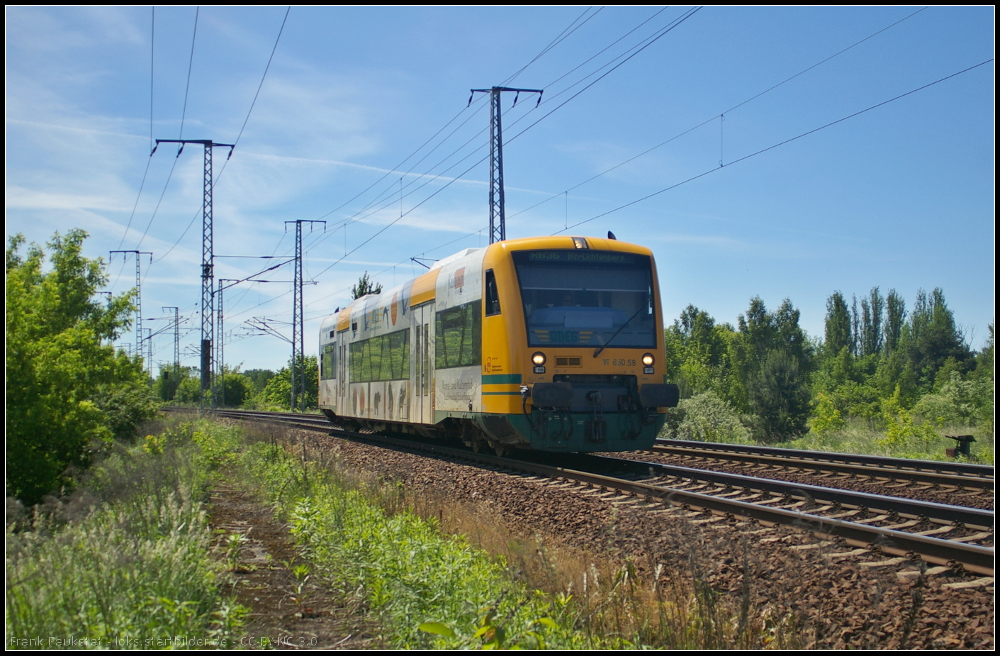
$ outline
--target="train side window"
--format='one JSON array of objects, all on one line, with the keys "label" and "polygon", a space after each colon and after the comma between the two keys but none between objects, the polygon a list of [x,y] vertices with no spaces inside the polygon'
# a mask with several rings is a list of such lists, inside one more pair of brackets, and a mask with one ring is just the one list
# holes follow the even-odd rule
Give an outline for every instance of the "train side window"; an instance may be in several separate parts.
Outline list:
[{"label": "train side window", "polygon": [[486,277],[485,287],[486,297],[486,316],[493,316],[501,313],[500,303],[497,286],[493,270],[486,270]]},{"label": "train side window", "polygon": [[336,358],[336,344],[331,343],[324,345],[321,356],[320,378],[324,380],[336,378],[336,371],[337,367]]}]

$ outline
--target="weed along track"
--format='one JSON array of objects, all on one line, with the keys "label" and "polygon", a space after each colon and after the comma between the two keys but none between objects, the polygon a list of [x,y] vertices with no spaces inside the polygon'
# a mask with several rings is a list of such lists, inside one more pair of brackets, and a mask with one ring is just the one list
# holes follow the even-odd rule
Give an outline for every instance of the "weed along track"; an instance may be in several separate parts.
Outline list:
[{"label": "weed along track", "polygon": [[[546,589],[579,595],[625,571],[652,590],[700,590],[729,612],[728,623],[756,622],[775,636],[794,636],[795,647],[991,648],[993,644],[992,513],[983,513],[963,526],[897,508],[881,512],[873,503],[826,502],[814,496],[812,512],[827,511],[827,518],[803,513],[810,501],[790,493],[745,489],[709,480],[689,483],[687,491],[664,485],[663,470],[623,476],[577,469],[544,470],[551,465],[471,454],[449,454],[441,445],[388,444],[382,436],[351,436],[325,427],[324,431],[289,431],[294,452],[400,486],[423,515],[437,518],[445,530],[463,534],[493,553],[505,557],[510,566]],[[950,534],[965,542],[948,541],[937,537]],[[904,528],[913,531],[910,538],[902,538]]]},{"label": "weed along track", "polygon": [[372,649],[381,646],[375,637],[375,628],[359,613],[309,575],[309,567],[299,555],[286,523],[274,520],[274,508],[262,503],[240,485],[225,483],[214,488],[208,504],[209,518],[215,534],[214,546],[217,553],[224,554],[236,601],[248,610],[240,646],[246,648]]}]

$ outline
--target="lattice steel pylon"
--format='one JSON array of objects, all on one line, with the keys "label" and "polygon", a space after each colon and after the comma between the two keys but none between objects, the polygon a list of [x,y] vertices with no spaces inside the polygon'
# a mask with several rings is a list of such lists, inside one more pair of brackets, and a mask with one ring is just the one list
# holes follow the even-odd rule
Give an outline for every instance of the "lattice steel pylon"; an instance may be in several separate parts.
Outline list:
[{"label": "lattice steel pylon", "polygon": [[216,143],[210,140],[157,139],[153,153],[160,143],[181,143],[177,157],[182,153],[184,144],[191,143],[204,145],[203,216],[202,281],[201,320],[202,333],[201,344],[201,399],[200,406],[204,407],[206,392],[211,391],[213,409],[216,405],[216,388],[213,373],[213,357],[212,348],[214,337],[214,262],[213,245],[214,239],[212,206],[213,202],[212,149],[216,147],[226,147],[230,148],[227,158],[231,157],[235,144]]},{"label": "lattice steel pylon", "polygon": [[224,334],[224,309],[223,282],[229,280],[220,278],[218,282],[218,294],[219,298],[218,311],[218,338],[216,341],[217,359],[216,357],[218,388],[218,393],[214,395],[220,408],[225,406]]},{"label": "lattice steel pylon", "polygon": [[472,89],[469,102],[470,106],[475,93],[489,93],[491,106],[490,154],[491,170],[490,195],[490,243],[506,240],[504,200],[502,137],[502,130],[500,98],[502,92],[516,92],[513,107],[516,103],[520,93],[537,93],[539,96],[536,107],[540,104],[543,90],[500,87],[493,87],[489,89]]},{"label": "lattice steel pylon", "polygon": [[[112,259],[115,253],[122,253],[127,258],[127,254],[134,254],[136,261],[136,300],[135,304],[136,320],[135,336],[136,338],[136,352],[141,358],[143,353],[142,346],[144,339],[142,335],[142,316],[141,293],[141,270],[140,261],[143,254],[149,255],[152,261],[152,253],[135,250],[111,250],[109,260]],[[152,362],[150,358],[148,366],[151,375],[152,373]]]},{"label": "lattice steel pylon", "polygon": [[299,378],[300,384],[301,411],[305,413],[306,405],[306,389],[304,351],[303,279],[302,234],[302,223],[322,223],[325,229],[326,222],[317,220],[301,220],[285,221],[286,231],[288,223],[294,223],[296,232],[295,241],[295,264],[293,302],[293,319],[291,380],[290,409],[294,412],[296,404],[296,379]]},{"label": "lattice steel pylon", "polygon": [[174,334],[173,368],[175,372],[179,370],[180,364],[179,331],[179,308],[175,306],[166,306],[161,308],[161,310],[174,310],[174,318],[173,322]]}]

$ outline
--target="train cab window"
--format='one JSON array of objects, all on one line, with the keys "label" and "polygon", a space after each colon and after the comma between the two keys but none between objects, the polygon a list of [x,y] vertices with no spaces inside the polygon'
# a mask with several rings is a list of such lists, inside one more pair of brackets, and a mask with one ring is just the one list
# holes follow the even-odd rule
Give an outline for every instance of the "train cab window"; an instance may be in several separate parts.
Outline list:
[{"label": "train cab window", "polygon": [[651,258],[645,255],[591,250],[543,250],[514,252],[513,257],[523,302],[529,346],[612,346],[622,348],[653,348],[656,344],[655,315]]},{"label": "train cab window", "polygon": [[486,270],[485,288],[486,310],[486,316],[490,316],[499,315],[501,312],[499,296],[496,282],[493,270]]}]

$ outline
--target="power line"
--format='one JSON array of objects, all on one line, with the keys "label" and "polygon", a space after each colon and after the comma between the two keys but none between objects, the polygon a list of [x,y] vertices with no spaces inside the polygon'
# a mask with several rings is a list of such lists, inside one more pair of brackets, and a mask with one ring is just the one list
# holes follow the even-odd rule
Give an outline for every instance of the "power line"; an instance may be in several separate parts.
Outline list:
[{"label": "power line", "polygon": [[[908,19],[923,11],[927,7],[925,7],[913,12],[883,28],[863,38],[827,57],[786,78],[780,82],[758,93],[726,110],[723,114],[729,113],[742,106],[774,90],[792,80],[813,69],[822,64],[827,62],[836,57],[852,49],[889,29],[898,25]],[[674,136],[667,140],[647,150],[604,171],[584,181],[546,199],[512,215],[512,217],[533,209],[553,199],[592,181],[597,178],[626,164],[678,138],[702,126],[715,120],[719,115],[713,115],[712,117],[685,131],[679,134]],[[478,232],[470,232],[458,238],[435,247],[429,251],[424,252],[430,252],[476,235]],[[574,226],[567,226],[564,230],[574,227],[608,214],[606,213],[592,218],[580,223],[574,224]],[[684,184],[702,176],[697,176],[689,180],[686,180],[679,184]],[[628,206],[627,205],[610,211],[613,212]],[[329,298],[337,293],[326,296],[322,298]],[[633,202],[640,202],[646,198],[644,198]],[[657,12],[652,18],[659,14],[661,12]],[[634,29],[628,33],[630,34],[636,30]],[[736,163],[731,161],[730,165]],[[661,193],[667,190],[661,190]],[[648,18],[643,24],[649,20]],[[620,39],[614,43],[616,43],[622,39]],[[775,147],[782,144],[777,144]],[[389,269],[384,270],[388,271]]]},{"label": "power line", "polygon": [[[614,59],[610,62],[601,67],[601,68],[605,68],[618,59],[624,58],[610,69],[582,89],[566,100],[547,114],[527,127],[516,135],[515,138],[533,127],[544,118],[553,113],[588,89],[635,56],[641,52],[650,45],[658,40],[667,33],[685,21],[702,7],[698,7],[687,11],[678,18],[673,20],[664,27],[659,29],[656,33],[642,41]],[[345,254],[343,257],[338,259],[318,273],[315,277],[319,277],[344,260],[350,255],[369,243],[383,233],[390,227],[394,225],[442,191],[461,178],[481,163],[487,159],[484,156],[470,167],[454,178],[450,180],[432,194],[415,205],[407,211],[400,214],[400,216],[389,223],[351,250],[345,250]],[[440,178],[440,173],[404,195],[409,196],[433,181]],[[344,222],[344,226],[352,222],[357,222],[382,210],[385,209],[385,205],[361,218],[355,219],[349,219]],[[457,162],[443,172],[442,173],[446,172],[471,156],[476,152],[473,151]],[[444,162],[466,145],[464,144],[461,146],[444,159],[439,164]],[[595,74],[598,71],[595,71],[585,76],[582,80],[575,83],[570,88],[581,82],[587,78]],[[378,181],[367,188],[369,189],[385,179],[390,174],[387,173]],[[318,245],[324,239],[322,238],[314,242],[313,246]],[[643,22],[639,27],[647,22],[660,13],[658,11],[657,14]],[[333,210],[322,216],[327,216],[337,210]],[[364,211],[364,209],[354,215],[356,217]],[[624,36],[626,36],[635,31],[637,27]],[[455,120],[456,117],[449,121],[449,124]],[[392,199],[391,204],[395,204],[395,199]],[[282,296],[280,296],[270,300],[276,300]],[[381,197],[387,192],[383,192],[379,197]],[[371,206],[374,203],[370,203],[366,208]],[[620,38],[615,43],[620,42],[622,38]],[[423,174],[417,178],[427,175]],[[607,50],[606,47],[602,52]],[[362,194],[360,194],[354,198],[356,198]],[[470,233],[468,236],[475,233]],[[436,133],[439,134],[440,130]],[[507,140],[512,141],[513,139]]]},{"label": "power line", "polygon": [[686,12],[646,40],[641,46],[633,46],[634,51],[614,66],[547,113],[509,139],[508,143],[513,141],[533,127],[557,111],[584,92],[616,70],[641,52],[677,27],[704,7],[696,7]]},{"label": "power line", "polygon": [[[361,196],[369,190],[377,185],[390,175],[396,173],[398,168],[415,155],[427,145],[468,109],[468,107],[464,107],[460,112],[453,117],[440,129],[413,152],[398,164],[376,181],[360,192],[352,198],[339,206],[317,218],[322,219],[338,211]],[[454,134],[453,130],[441,143],[443,143]],[[455,129],[457,130],[466,124],[469,118]],[[406,173],[407,174],[412,173],[412,169]]]},{"label": "power line", "polygon": [[736,159],[722,167],[714,167],[682,181],[575,224],[551,234],[558,234],[605,216],[671,190],[715,172],[752,158],[769,151],[838,124],[913,94],[970,71],[994,61],[989,59],[896,96],[818,127]]},{"label": "power line", "polygon": [[[501,86],[505,85],[509,83],[532,64],[539,59],[581,27],[600,12],[603,8],[599,9],[588,17],[583,22],[579,22],[592,8],[591,6],[579,16],[532,59],[504,81]],[[380,183],[391,174],[396,172],[399,167],[422,149],[448,126],[455,121],[462,112],[458,112],[460,113],[454,117],[441,129],[399,164],[361,192],[345,203],[319,217],[324,218],[339,210],[371,189]],[[414,169],[432,153],[454,135],[457,130],[464,126],[472,117],[472,115],[461,124],[447,136],[443,139],[429,151],[407,171],[403,175],[408,175],[412,173]],[[393,189],[386,189],[360,210],[356,212],[352,218],[345,221],[344,225],[350,222],[355,222],[355,218],[379,202],[386,194],[391,192]],[[436,164],[431,170],[445,162],[474,140],[486,130],[483,129]],[[337,229],[336,227],[334,230],[323,235],[309,246],[314,247],[331,236]],[[470,153],[447,169],[440,174],[437,174],[431,181],[438,178],[444,173],[458,165],[474,153]],[[384,209],[384,207],[382,207],[357,220],[361,220]],[[426,186],[426,183],[405,194],[407,196]],[[429,171],[416,177],[418,180],[424,176],[429,175]],[[416,182],[416,179],[405,185],[408,187]],[[646,19],[640,26],[646,23],[651,19]],[[462,110],[463,112],[468,106]]]},{"label": "power line", "polygon": [[[167,178],[158,201],[144,231],[137,244],[137,248],[140,246],[148,232],[157,213],[164,197],[170,182],[178,160],[182,150],[179,150],[173,162]],[[151,160],[153,153],[149,155]]]},{"label": "power line", "polygon": [[154,81],[154,63],[155,41],[155,6],[151,7],[152,12],[151,19],[151,47],[150,68],[151,72],[150,79],[150,149],[151,153],[154,146],[153,141],[153,103]]},{"label": "power line", "polygon": [[193,64],[193,58],[196,38],[198,19],[200,10],[200,6],[196,8],[196,14],[194,23],[194,27],[191,50],[189,61],[189,65],[182,116],[179,139],[183,139],[183,131],[186,114],[186,109],[190,84],[191,75]]},{"label": "power line", "polygon": [[760,92],[713,116],[659,143],[654,146],[587,179],[529,207],[512,214],[511,218],[527,212],[564,194],[576,189],[625,165],[687,134],[712,122],[721,116],[728,114],[776,89],[790,81],[848,51],[923,11],[924,7],[879,30],[827,57],[809,66]]},{"label": "power line", "polygon": [[[237,144],[249,120],[270,66],[290,11],[290,5],[287,10],[270,56],[257,91],[255,95],[237,138],[234,142],[233,147]],[[198,209],[185,229],[171,247],[156,262],[163,260],[182,240],[197,218],[202,209]],[[217,184],[228,164],[229,159],[227,158],[212,184]],[[193,41],[192,48],[192,56],[193,54]],[[197,13],[196,15],[196,24],[197,22]],[[186,97],[185,99],[185,108],[186,106]],[[182,121],[182,130],[183,128],[183,119]]]},{"label": "power line", "polygon": [[147,160],[145,169],[137,196],[131,213],[121,240],[118,247],[120,250],[126,238],[135,214],[148,173],[152,158],[152,152]]},{"label": "power line", "polygon": [[[650,36],[615,59],[623,59],[579,91],[530,125],[523,129],[513,137],[507,140],[508,142],[512,141],[523,134],[556,111],[561,108],[608,75],[617,69],[695,14],[702,7],[697,7],[687,11]],[[384,227],[358,247],[345,254],[345,258],[351,253],[355,252],[359,247],[368,243],[377,236],[396,223],[415,209],[432,198],[471,170],[487,158],[483,158],[471,167],[461,174],[455,179],[447,183],[440,189],[430,196],[422,201],[409,211],[404,214]],[[342,258],[316,275],[321,275],[334,266],[344,258]],[[581,81],[595,74],[596,70],[584,77]],[[414,193],[431,181],[428,182],[409,193]],[[458,162],[464,161],[474,153],[471,153]],[[605,68],[616,60],[613,60],[600,68]],[[370,216],[376,212],[372,212],[365,217]],[[579,81],[570,87],[580,83]],[[457,163],[448,169],[453,168]],[[317,244],[322,240],[317,240]]]},{"label": "power line", "polygon": [[[452,118],[420,146],[384,175],[348,201],[318,217],[318,219],[323,219],[343,208],[380,183],[391,174],[398,172],[398,169],[425,147],[458,118],[469,107],[467,106]],[[592,14],[582,23],[575,25],[593,7],[589,7],[531,60],[503,82],[503,86],[509,83],[532,64],[544,55],[600,12],[602,8]],[[472,118],[471,116],[461,124],[410,168],[404,175],[409,175],[428,156],[453,136],[455,132],[466,124]],[[357,213],[359,214],[379,200],[376,199]],[[445,161],[467,144],[463,145],[439,163]]]},{"label": "power line", "polygon": [[652,20],[669,7],[663,7],[641,23],[618,39],[610,44],[600,51],[580,64],[553,81],[544,86],[551,87],[608,50],[616,45]]},{"label": "power line", "polygon": [[530,66],[547,53],[562,42],[604,9],[604,7],[600,8],[577,25],[576,23],[594,7],[591,6],[586,9],[566,28],[531,60],[520,69],[505,80],[500,86],[506,86],[510,84],[522,73]]},{"label": "power line", "polygon": [[[235,141],[234,146],[238,143],[249,120],[269,69],[285,26],[290,10],[290,5],[286,10],[286,12],[273,48],[259,85],[245,120]],[[220,170],[220,178],[222,172]]]},{"label": "power line", "polygon": [[[181,120],[179,140],[183,140],[183,132],[186,113],[186,109],[189,93],[190,82],[193,65],[193,58],[196,39],[198,19],[200,8],[199,6],[196,11],[189,62],[189,68],[187,76],[187,80]],[[153,222],[164,197],[176,165],[178,159],[183,149],[182,143],[172,165],[160,197],[148,223],[136,247],[140,247]],[[157,149],[155,145],[150,154],[150,160]],[[152,104],[151,106],[151,137],[152,135]],[[151,89],[151,99],[152,97],[152,87]],[[147,276],[149,272],[147,268]]]}]

